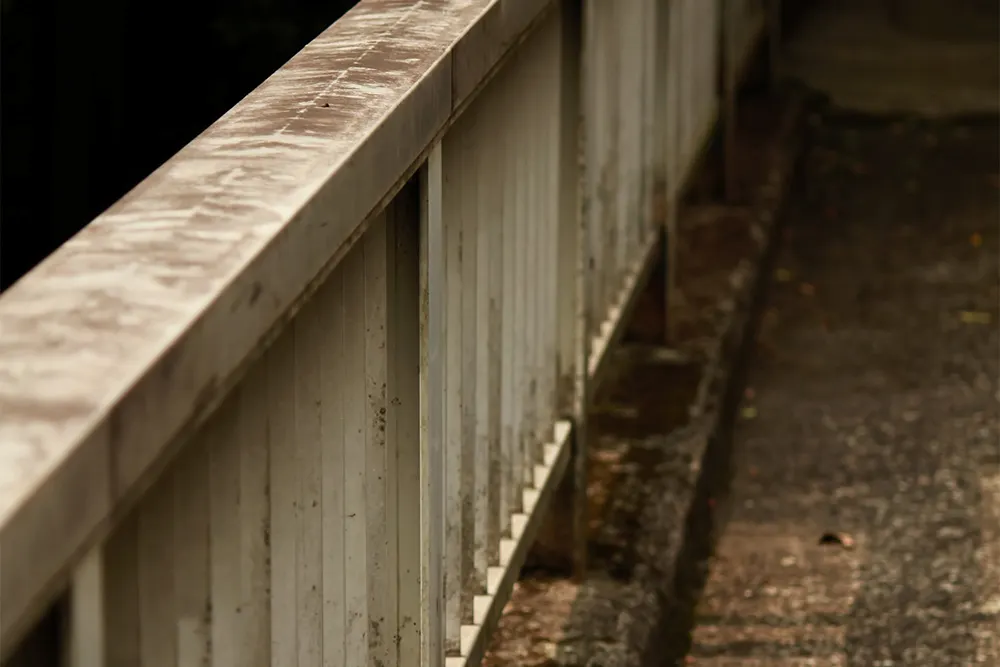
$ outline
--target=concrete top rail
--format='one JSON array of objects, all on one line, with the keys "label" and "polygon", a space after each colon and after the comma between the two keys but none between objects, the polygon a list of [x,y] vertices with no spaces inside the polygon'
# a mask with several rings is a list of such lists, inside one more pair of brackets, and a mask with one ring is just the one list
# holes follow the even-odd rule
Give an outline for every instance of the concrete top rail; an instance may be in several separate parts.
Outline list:
[{"label": "concrete top rail", "polygon": [[0,297],[0,626],[4,650],[58,589],[72,565],[102,536],[132,497],[136,497],[173,445],[208,415],[238,374],[364,231],[364,220],[394,194],[464,104],[550,4],[547,0],[363,0],[213,125]]}]

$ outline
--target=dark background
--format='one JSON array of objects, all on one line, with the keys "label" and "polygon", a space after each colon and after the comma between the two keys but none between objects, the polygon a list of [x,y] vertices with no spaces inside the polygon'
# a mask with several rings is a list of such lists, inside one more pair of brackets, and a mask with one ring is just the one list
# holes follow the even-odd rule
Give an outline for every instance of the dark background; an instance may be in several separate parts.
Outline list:
[{"label": "dark background", "polygon": [[2,0],[0,24],[0,290],[5,289],[212,123],[357,2],[354,0],[175,0],[163,3],[144,0]]},{"label": "dark background", "polygon": [[[168,3],[135,0],[0,0],[0,291],[8,287],[190,141],[355,4],[358,0],[174,0]],[[784,0],[785,21],[792,19],[809,0]]]}]

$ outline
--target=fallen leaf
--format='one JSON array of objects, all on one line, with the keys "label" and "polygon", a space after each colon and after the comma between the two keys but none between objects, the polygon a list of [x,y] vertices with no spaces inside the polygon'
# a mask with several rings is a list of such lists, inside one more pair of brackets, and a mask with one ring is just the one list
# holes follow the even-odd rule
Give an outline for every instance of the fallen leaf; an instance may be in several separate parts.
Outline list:
[{"label": "fallen leaf", "polygon": [[812,297],[815,293],[815,288],[812,284],[808,283],[800,283],[799,290],[802,295]]},{"label": "fallen leaf", "polygon": [[819,545],[839,545],[845,549],[849,550],[854,548],[855,542],[853,538],[847,533],[837,533],[829,532],[823,534],[819,541]]},{"label": "fallen leaf", "polygon": [[789,269],[779,268],[775,272],[775,277],[777,281],[782,283],[789,282],[792,278],[792,273]]},{"label": "fallen leaf", "polygon": [[970,239],[970,243],[973,247],[977,248],[982,245],[982,236],[977,232],[971,235]]},{"label": "fallen leaf", "polygon": [[758,413],[756,408],[753,406],[747,406],[742,409],[741,414],[743,418],[747,420],[751,420],[756,418]]},{"label": "fallen leaf", "polygon": [[991,316],[989,312],[977,311],[962,311],[960,314],[960,321],[965,324],[985,325],[991,323]]}]

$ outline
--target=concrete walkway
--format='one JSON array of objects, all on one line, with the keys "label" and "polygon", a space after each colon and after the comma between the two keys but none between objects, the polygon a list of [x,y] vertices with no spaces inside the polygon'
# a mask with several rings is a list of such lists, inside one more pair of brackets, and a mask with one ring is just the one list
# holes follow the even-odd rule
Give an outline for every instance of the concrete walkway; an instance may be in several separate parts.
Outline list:
[{"label": "concrete walkway", "polygon": [[835,665],[941,667],[1000,664],[1000,478],[998,284],[1000,134],[996,122],[894,122],[816,116],[813,120],[813,141],[791,209],[736,435],[736,474],[729,497],[718,501],[726,520],[697,609],[688,664],[716,667]]}]

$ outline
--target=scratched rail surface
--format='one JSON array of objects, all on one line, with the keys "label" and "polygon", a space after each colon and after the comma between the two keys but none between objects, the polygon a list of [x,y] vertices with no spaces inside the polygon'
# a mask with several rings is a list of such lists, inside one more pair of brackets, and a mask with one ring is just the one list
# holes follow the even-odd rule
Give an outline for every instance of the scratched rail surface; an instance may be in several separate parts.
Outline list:
[{"label": "scratched rail surface", "polygon": [[0,297],[0,652],[14,666],[45,611],[57,601],[67,609],[61,660],[73,667],[455,665],[479,662],[555,487],[571,464],[582,474],[587,398],[635,294],[671,227],[673,199],[718,116],[719,18],[737,10],[746,30],[762,30],[741,3],[694,0],[363,0],[215,124]]}]

